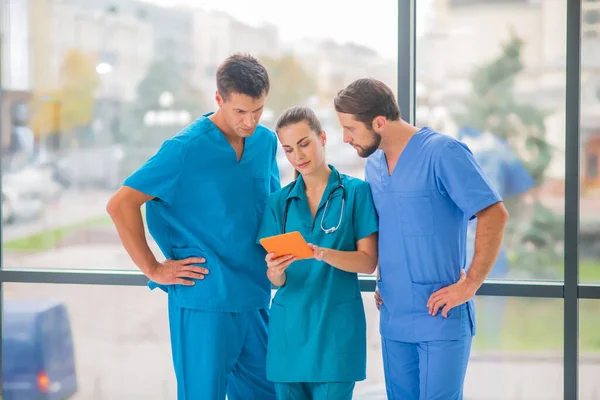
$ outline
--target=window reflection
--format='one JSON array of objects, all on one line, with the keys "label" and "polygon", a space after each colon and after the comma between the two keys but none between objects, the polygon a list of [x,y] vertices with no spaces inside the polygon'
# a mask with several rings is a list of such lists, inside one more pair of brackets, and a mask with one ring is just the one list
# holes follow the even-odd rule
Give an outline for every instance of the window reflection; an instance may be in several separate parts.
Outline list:
[{"label": "window reflection", "polygon": [[[431,126],[466,143],[495,187],[500,192],[511,215],[500,254],[490,274],[489,279],[562,280],[564,275],[563,260],[564,249],[565,141],[566,19],[566,0],[532,2],[460,1],[440,1],[416,3],[422,27],[417,30],[417,59],[416,63],[417,85],[417,124]],[[472,259],[476,224],[475,220],[470,222],[467,253],[467,267]],[[597,127],[597,121],[588,118],[589,123]]]}]

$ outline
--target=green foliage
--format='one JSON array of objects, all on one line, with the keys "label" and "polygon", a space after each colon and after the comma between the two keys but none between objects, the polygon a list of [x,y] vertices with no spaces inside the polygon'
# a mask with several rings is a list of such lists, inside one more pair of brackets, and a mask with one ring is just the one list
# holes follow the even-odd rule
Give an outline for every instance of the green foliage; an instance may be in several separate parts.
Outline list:
[{"label": "green foliage", "polygon": [[523,69],[521,55],[524,44],[520,38],[513,33],[507,43],[503,44],[501,54],[487,64],[476,69],[472,76],[472,92],[465,102],[465,112],[454,117],[460,126],[470,126],[478,129],[492,132],[496,135],[505,139],[512,144],[516,144],[514,150],[520,155],[522,160],[537,184],[541,183],[545,171],[551,161],[553,149],[545,138],[545,132],[544,119],[547,113],[530,104],[519,103],[515,96],[514,89],[515,80]]},{"label": "green foliage", "polygon": [[[465,102],[465,112],[454,116],[459,126],[468,126],[492,133],[507,140],[534,179],[536,187],[543,183],[546,170],[551,162],[553,149],[546,139],[544,120],[547,113],[534,105],[520,102],[514,90],[515,82],[524,68],[521,59],[524,42],[512,32],[508,41],[502,45],[500,54],[489,62],[475,69],[472,75],[472,92]],[[544,269],[561,257],[561,245],[563,233],[563,219],[537,201],[530,210],[525,207],[520,199],[504,199],[511,216],[506,235],[511,242],[512,264],[518,266],[519,272],[538,277],[556,278],[554,270]]]}]

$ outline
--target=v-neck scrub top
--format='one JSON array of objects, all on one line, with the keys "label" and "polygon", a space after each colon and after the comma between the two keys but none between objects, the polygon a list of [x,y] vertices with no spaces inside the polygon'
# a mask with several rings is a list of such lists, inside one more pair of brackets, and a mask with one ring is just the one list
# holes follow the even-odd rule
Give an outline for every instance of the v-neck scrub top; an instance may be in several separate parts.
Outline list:
[{"label": "v-neck scrub top", "polygon": [[[276,382],[352,382],[366,379],[366,324],[358,274],[340,270],[322,261],[312,258],[293,262],[286,270],[286,284],[278,289],[273,299],[269,324],[269,337],[267,351],[267,379]],[[314,219],[310,210],[302,176],[279,191],[270,196],[257,239],[282,233],[284,208],[289,205],[285,232],[299,231],[308,242],[321,247],[345,251],[356,251],[358,241],[378,231],[378,221],[368,184],[364,181],[340,173],[331,165],[331,173]],[[338,225],[341,215],[341,224],[335,232],[325,233],[320,225],[327,229]],[[340,181],[345,190],[345,203],[342,211],[342,198],[344,191],[339,189]]]},{"label": "v-neck scrub top", "polygon": [[502,201],[501,197],[476,161],[466,145],[446,135],[436,132],[429,128],[423,128],[412,136],[398,160],[393,172],[389,173],[385,155],[380,149],[369,157],[365,169],[365,176],[371,187],[376,208],[380,219],[379,250],[380,281],[378,285],[383,302],[380,315],[380,330],[383,337],[402,342],[418,342],[440,340],[457,340],[463,335],[465,323],[470,324],[475,333],[475,313],[473,300],[450,311],[447,319],[439,313],[435,316],[429,315],[427,305],[430,294],[458,281],[461,269],[466,268],[466,240],[468,221],[476,218],[475,214],[493,204]]}]

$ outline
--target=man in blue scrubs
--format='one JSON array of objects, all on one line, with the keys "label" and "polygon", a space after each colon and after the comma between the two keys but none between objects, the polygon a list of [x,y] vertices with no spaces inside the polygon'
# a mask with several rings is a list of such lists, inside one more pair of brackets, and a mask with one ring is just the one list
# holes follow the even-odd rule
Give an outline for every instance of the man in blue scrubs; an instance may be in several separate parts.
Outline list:
[{"label": "man in blue scrubs", "polygon": [[[273,132],[258,124],[270,86],[267,70],[253,56],[236,54],[226,59],[217,70],[217,111],[199,118],[174,137],[164,142],[158,152],[129,177],[109,202],[107,209],[132,260],[149,279],[151,288],[159,287],[168,293],[170,329],[173,357],[179,400],[214,399],[245,400],[275,399],[274,386],[265,379],[268,312],[272,286],[266,277],[265,252],[255,241],[268,195],[280,188],[279,173],[276,161],[277,139]],[[162,263],[156,260],[147,243],[140,208],[145,203],[148,230],[167,260]]]},{"label": "man in blue scrubs", "polygon": [[[496,260],[501,244],[508,215],[501,198],[475,160],[467,146],[452,138],[427,128],[418,129],[402,120],[392,91],[384,83],[371,79],[359,79],[338,93],[334,103],[344,134],[344,140],[355,148],[359,156],[368,157],[364,178],[369,182],[380,221],[379,252],[380,331],[382,336],[382,349],[388,399],[409,400],[450,400],[463,398],[463,384],[475,327],[474,297]],[[477,223],[474,256],[470,265],[466,265],[466,239],[468,222],[476,217]]]}]

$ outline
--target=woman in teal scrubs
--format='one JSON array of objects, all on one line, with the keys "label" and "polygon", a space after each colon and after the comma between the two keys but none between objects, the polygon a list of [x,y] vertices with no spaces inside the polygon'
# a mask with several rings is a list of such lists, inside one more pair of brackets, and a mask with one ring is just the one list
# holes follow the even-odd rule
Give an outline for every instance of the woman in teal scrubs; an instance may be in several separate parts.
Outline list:
[{"label": "woman in teal scrubs", "polygon": [[319,399],[351,400],[355,382],[366,379],[366,321],[357,273],[373,274],[377,264],[377,241],[378,221],[369,186],[362,180],[342,174],[325,162],[326,135],[312,110],[302,107],[295,107],[285,111],[277,121],[276,131],[287,158],[297,172],[297,178],[293,182],[270,196],[263,217],[257,240],[286,232],[299,231],[312,246],[313,258],[298,260],[284,255],[275,259],[271,253],[267,255],[267,274],[271,282],[279,288],[272,301],[267,352],[267,379],[275,383],[277,396],[281,400]]}]

